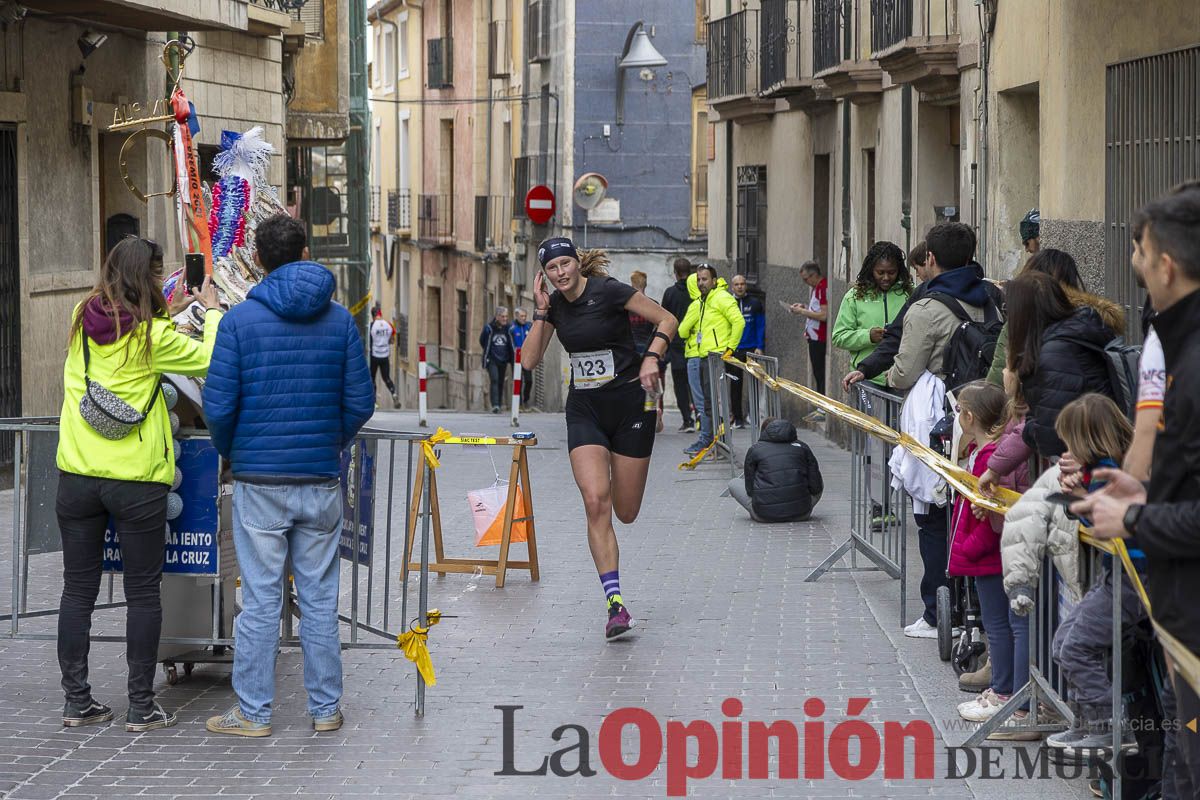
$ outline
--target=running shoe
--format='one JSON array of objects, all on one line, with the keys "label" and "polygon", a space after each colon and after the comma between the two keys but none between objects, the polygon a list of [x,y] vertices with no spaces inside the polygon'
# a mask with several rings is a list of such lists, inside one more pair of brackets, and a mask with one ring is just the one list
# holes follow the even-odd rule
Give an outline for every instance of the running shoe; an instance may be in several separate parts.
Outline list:
[{"label": "running shoe", "polygon": [[707,447],[711,442],[697,441],[683,450],[685,454],[693,456],[699,453]]},{"label": "running shoe", "polygon": [[634,622],[631,616],[622,603],[614,602],[609,604],[605,635],[607,641],[612,641],[622,637],[629,633],[634,628]]},{"label": "running shoe", "polygon": [[684,420],[676,432],[688,432],[694,430],[694,424],[690,421]]}]

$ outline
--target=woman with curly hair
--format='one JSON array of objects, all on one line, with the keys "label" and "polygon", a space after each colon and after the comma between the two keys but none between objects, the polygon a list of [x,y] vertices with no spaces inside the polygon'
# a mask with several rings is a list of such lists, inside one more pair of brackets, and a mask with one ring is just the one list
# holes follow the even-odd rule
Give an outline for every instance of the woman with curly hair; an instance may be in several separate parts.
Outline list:
[{"label": "woman with curly hair", "polygon": [[[883,337],[884,329],[897,315],[913,291],[913,282],[905,263],[905,254],[896,244],[885,241],[873,243],[866,256],[856,281],[843,298],[832,333],[833,346],[851,352],[851,364],[854,368],[874,350]],[[886,377],[882,374],[872,379],[877,385],[886,386]]]}]

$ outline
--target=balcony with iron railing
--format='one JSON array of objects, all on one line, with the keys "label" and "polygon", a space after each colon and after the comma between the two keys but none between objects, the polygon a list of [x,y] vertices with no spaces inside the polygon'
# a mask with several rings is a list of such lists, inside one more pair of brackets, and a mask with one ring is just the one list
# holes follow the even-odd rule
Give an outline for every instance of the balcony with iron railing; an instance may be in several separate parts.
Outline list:
[{"label": "balcony with iron railing", "polygon": [[381,220],[381,199],[382,191],[380,186],[372,186],[370,189],[370,201],[369,218],[371,229],[378,231]]},{"label": "balcony with iron railing", "polygon": [[760,73],[758,64],[760,35],[757,10],[744,10],[710,22],[707,27],[707,89],[709,106],[721,120],[753,121],[774,112],[775,102],[759,97]]},{"label": "balcony with iron railing", "polygon": [[411,194],[409,189],[388,190],[388,207],[387,214],[388,230],[392,233],[404,236],[411,235]]},{"label": "balcony with iron railing", "polygon": [[423,194],[418,196],[418,237],[421,241],[439,245],[450,245],[454,244],[453,199],[450,194]]},{"label": "balcony with iron railing", "polygon": [[872,0],[812,0],[813,56],[814,76],[827,85],[834,98],[845,98],[855,102],[867,102],[877,99],[882,91],[882,70],[871,58],[871,21],[870,8],[864,3]]},{"label": "balcony with iron railing", "polygon": [[959,80],[958,61],[959,36],[957,6],[953,0],[871,0],[872,56],[895,83],[911,84],[919,91],[929,94],[957,93]]},{"label": "balcony with iron railing", "polygon": [[821,81],[813,79],[812,46],[806,46],[806,27],[800,19],[800,0],[761,0],[759,44],[760,95],[765,98],[785,99],[791,108],[812,112],[830,106],[833,97]]},{"label": "balcony with iron railing", "polygon": [[512,198],[496,195],[489,196],[475,196],[474,235],[474,244],[476,252],[485,253],[508,252],[510,248],[512,219],[511,212]]}]

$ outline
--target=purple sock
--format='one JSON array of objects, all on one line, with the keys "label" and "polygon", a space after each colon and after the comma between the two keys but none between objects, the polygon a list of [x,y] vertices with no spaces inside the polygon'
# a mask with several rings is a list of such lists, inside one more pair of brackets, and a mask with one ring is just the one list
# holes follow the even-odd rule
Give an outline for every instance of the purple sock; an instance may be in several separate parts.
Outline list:
[{"label": "purple sock", "polygon": [[619,569],[599,575],[607,600],[611,603],[614,597],[620,598],[621,593],[619,581]]}]

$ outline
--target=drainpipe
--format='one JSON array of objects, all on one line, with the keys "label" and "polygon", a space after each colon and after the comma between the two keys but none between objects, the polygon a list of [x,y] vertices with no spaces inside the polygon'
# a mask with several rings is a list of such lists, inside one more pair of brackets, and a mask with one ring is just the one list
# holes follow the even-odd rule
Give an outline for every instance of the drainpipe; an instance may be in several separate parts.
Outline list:
[{"label": "drainpipe", "polygon": [[905,85],[902,90],[902,213],[901,225],[905,233],[905,253],[911,249],[911,242],[912,178],[913,159],[912,122],[912,85]]},{"label": "drainpipe", "polygon": [[994,29],[995,19],[995,11],[986,0],[976,0],[976,6],[982,8],[982,15],[980,19],[981,35],[981,78],[982,98],[980,106],[979,125],[980,154],[978,195],[980,232],[978,237],[979,259],[986,271],[988,262],[989,213],[988,180],[989,176],[988,141],[989,115],[989,82],[990,38]]},{"label": "drainpipe", "polygon": [[726,198],[726,248],[728,261],[731,268],[735,265],[735,254],[734,207],[736,200],[733,161],[734,156],[733,137],[734,126],[732,121],[726,121],[725,132],[725,166]]},{"label": "drainpipe", "polygon": [[[851,222],[851,157],[850,153],[851,143],[851,121],[850,100],[842,99],[842,243],[847,270],[851,263],[851,236],[850,232]],[[842,54],[843,60],[852,60],[852,38],[853,10],[851,0],[844,0],[842,13],[843,23],[843,43]]]}]

